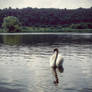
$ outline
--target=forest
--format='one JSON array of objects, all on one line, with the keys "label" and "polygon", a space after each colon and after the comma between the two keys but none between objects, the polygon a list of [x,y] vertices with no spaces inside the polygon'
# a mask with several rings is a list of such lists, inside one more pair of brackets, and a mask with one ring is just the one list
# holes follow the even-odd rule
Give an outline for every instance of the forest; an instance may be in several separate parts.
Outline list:
[{"label": "forest", "polygon": [[27,7],[29,8],[17,9],[19,8],[15,9],[12,9],[10,6],[9,8],[1,9],[0,10],[0,26],[2,25],[4,17],[9,16],[14,16],[18,18],[24,27],[25,26],[67,26],[74,23],[92,23],[92,7],[87,9],[83,8],[75,9],[57,9],[51,8],[53,9],[49,8],[48,9],[42,8],[44,9],[40,8],[42,9],[33,8]]},{"label": "forest", "polygon": [[18,8],[14,9],[10,7],[9,8],[1,9],[0,10],[0,27],[2,27],[3,19],[8,16],[12,16],[17,17],[21,24],[21,26],[26,27],[64,27],[62,28],[67,27],[71,27],[77,29],[75,28],[81,29],[85,28],[92,29],[92,7],[88,8],[84,8],[72,9],[62,9],[46,8],[32,8],[30,7],[19,9]]}]

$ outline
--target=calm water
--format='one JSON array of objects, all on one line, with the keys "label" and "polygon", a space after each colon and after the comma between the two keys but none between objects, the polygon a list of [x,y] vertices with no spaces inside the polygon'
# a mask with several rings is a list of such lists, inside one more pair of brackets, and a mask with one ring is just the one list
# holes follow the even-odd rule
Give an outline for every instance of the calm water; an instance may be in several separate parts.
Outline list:
[{"label": "calm water", "polygon": [[[0,34],[0,92],[92,92],[92,34],[37,34],[11,34]],[[53,83],[54,77],[51,72],[51,70],[49,66],[49,59],[52,54],[53,48],[55,48],[55,47],[59,48],[60,52],[63,55],[64,59],[64,63],[63,68],[64,66],[64,72],[62,73],[58,73],[60,82],[57,86],[54,84]]]}]

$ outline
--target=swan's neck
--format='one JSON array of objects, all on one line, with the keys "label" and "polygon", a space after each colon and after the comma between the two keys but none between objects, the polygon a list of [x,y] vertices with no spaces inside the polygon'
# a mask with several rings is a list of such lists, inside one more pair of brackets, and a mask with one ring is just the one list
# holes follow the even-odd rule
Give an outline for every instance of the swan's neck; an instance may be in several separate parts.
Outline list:
[{"label": "swan's neck", "polygon": [[56,65],[57,58],[58,56],[58,52],[55,52],[55,67]]}]

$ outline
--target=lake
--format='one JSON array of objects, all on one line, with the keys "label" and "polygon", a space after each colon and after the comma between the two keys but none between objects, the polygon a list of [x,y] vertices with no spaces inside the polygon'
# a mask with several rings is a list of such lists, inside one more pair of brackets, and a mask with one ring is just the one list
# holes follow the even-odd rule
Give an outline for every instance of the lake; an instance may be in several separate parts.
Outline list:
[{"label": "lake", "polygon": [[[92,34],[82,33],[45,33],[47,34],[41,33],[1,33],[0,36],[0,92],[92,92]],[[63,55],[64,59],[63,68],[64,66],[64,71],[65,72],[61,73],[58,72],[59,82],[59,83],[60,84],[56,85],[53,83],[54,77],[50,68],[49,63],[50,56],[53,54],[53,50],[54,48],[58,48],[60,53]]]}]

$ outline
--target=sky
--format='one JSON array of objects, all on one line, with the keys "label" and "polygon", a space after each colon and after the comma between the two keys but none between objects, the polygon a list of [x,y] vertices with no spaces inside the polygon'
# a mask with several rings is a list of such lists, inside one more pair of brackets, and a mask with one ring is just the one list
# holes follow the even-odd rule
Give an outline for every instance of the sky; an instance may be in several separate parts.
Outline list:
[{"label": "sky", "polygon": [[12,7],[13,8],[24,8],[28,7],[37,8],[57,8],[64,9],[65,8],[70,9],[74,9],[82,7],[83,8],[88,8],[92,7],[92,0],[0,0],[0,9]]}]

